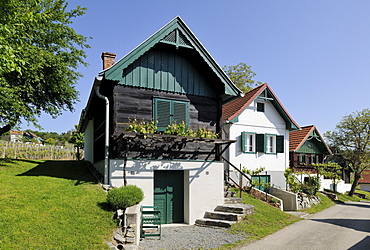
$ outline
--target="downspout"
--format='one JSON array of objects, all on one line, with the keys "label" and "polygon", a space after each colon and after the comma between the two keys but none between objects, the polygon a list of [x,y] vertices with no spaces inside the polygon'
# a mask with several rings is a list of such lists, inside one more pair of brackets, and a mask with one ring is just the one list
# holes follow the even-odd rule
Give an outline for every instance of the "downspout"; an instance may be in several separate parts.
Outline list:
[{"label": "downspout", "polygon": [[105,150],[104,155],[105,153],[104,166],[104,184],[112,186],[111,185],[110,178],[109,155],[109,99],[105,96],[103,96],[100,92],[100,84],[102,79],[102,75],[95,78],[99,84],[96,89],[96,95],[100,98],[105,100],[106,111],[105,126]]}]

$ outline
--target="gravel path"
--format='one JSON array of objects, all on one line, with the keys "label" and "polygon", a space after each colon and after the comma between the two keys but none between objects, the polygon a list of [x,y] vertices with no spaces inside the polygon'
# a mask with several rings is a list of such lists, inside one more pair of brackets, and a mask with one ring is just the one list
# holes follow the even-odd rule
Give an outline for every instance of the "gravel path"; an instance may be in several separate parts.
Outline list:
[{"label": "gravel path", "polygon": [[231,234],[227,232],[227,229],[206,227],[192,226],[178,226],[174,227],[162,227],[162,236],[160,241],[158,237],[150,237],[143,239],[140,243],[140,249],[162,250],[195,249],[208,249],[219,248],[221,245],[235,242],[246,238],[248,236],[239,234],[240,235]]}]

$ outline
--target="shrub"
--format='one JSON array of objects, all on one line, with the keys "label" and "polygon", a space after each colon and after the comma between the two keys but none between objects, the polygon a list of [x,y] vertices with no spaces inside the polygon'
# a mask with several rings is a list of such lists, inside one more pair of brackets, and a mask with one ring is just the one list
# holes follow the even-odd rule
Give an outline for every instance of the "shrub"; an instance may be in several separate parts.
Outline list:
[{"label": "shrub", "polygon": [[125,209],[128,207],[135,205],[139,203],[143,200],[144,196],[143,191],[138,187],[134,185],[128,185],[119,188],[115,188],[110,190],[107,195],[107,201],[111,206],[114,210],[121,209]]}]

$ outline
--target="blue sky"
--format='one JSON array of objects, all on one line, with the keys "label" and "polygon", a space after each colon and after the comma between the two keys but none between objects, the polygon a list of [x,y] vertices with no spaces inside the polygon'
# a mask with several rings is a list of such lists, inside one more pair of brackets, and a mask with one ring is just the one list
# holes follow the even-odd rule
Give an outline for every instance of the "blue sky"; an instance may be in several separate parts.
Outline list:
[{"label": "blue sky", "polygon": [[[92,38],[88,43],[92,46],[87,51],[89,67],[80,67],[79,71],[85,76],[78,81],[77,89],[80,93],[80,100],[74,113],[66,112],[56,120],[44,115],[39,120],[45,131],[62,133],[70,130],[78,122],[81,110],[85,107],[94,78],[102,70],[101,51],[117,53],[116,61],[121,58],[170,21],[176,16],[181,17],[220,66],[237,64],[241,62],[247,63],[257,75],[254,80],[268,83],[293,119],[301,126],[316,125],[322,134],[326,131],[335,129],[335,125],[347,114],[369,107],[370,79],[370,0],[314,0],[308,1],[286,0],[258,0],[204,1],[200,0],[182,1],[173,0],[141,1],[109,0],[105,1],[93,0],[71,0],[69,4],[70,8],[79,5],[88,9],[84,16],[76,18],[72,26],[78,33]],[[21,128],[28,128],[25,123]]]}]

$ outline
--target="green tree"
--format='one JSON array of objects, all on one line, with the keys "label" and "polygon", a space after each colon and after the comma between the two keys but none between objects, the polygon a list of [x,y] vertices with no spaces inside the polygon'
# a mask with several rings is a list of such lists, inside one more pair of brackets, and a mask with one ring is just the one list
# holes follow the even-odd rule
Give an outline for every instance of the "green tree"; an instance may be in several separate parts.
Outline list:
[{"label": "green tree", "polygon": [[54,118],[58,116],[64,111],[73,111],[73,107],[78,99],[78,92],[75,88],[76,81],[81,75],[76,70],[80,64],[87,66],[84,60],[86,56],[84,49],[90,46],[86,45],[87,38],[78,34],[69,26],[74,18],[85,14],[85,9],[79,6],[75,9],[67,10],[67,4],[65,0],[31,0],[27,1],[17,0],[1,0],[0,5],[0,95],[0,135],[8,131],[23,120],[39,128],[37,119],[43,111]]},{"label": "green tree", "polygon": [[333,149],[335,148],[334,154],[340,155],[345,162],[349,165],[354,172],[354,178],[349,195],[353,196],[357,185],[363,171],[370,168],[370,109],[365,109],[361,111],[357,111],[343,117],[341,121],[336,126],[335,130],[326,132],[325,135],[330,145]]},{"label": "green tree", "polygon": [[255,82],[253,79],[256,75],[256,73],[252,71],[251,66],[248,65],[244,63],[239,63],[238,65],[232,66],[224,66],[223,69],[225,72],[234,83],[237,87],[245,93],[254,88],[257,86],[262,84],[263,83],[259,81]]},{"label": "green tree", "polygon": [[78,131],[78,127],[79,126],[75,125],[75,129],[76,129],[72,134],[71,138],[69,139],[69,143],[71,143],[73,144],[76,149],[77,147],[77,152],[76,154],[77,160],[80,160],[81,156],[80,149],[83,149],[84,145],[84,134],[76,131]]}]

